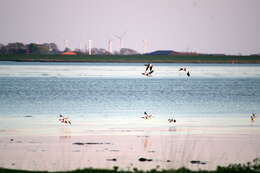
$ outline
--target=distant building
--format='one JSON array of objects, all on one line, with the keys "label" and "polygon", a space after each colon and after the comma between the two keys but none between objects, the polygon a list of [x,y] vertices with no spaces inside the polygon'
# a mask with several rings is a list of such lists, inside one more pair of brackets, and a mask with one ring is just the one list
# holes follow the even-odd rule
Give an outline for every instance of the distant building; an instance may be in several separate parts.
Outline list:
[{"label": "distant building", "polygon": [[198,53],[194,52],[179,52],[171,50],[157,50],[159,51],[149,52],[151,53],[146,53],[146,55],[198,55]]},{"label": "distant building", "polygon": [[177,52],[170,50],[157,50],[159,51],[150,52],[152,53],[147,53],[147,55],[170,55],[177,54]]},{"label": "distant building", "polygon": [[65,52],[61,54],[63,55],[77,55],[77,53],[70,51],[69,52]]}]

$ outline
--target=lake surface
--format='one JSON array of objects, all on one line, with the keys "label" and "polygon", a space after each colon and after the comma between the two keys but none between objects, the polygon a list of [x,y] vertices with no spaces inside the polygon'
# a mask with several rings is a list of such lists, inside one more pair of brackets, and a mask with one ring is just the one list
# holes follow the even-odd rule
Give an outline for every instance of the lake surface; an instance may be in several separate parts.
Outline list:
[{"label": "lake surface", "polygon": [[[221,125],[247,127],[251,125],[249,118],[252,112],[260,114],[260,65],[216,64],[154,64],[154,73],[152,77],[147,77],[140,74],[145,70],[143,64],[139,63],[45,63],[11,62],[0,62],[0,120],[5,123],[0,124],[0,129],[25,129],[29,127],[33,128],[56,127],[59,114],[67,115],[74,124],[85,129],[126,129],[136,127],[148,127],[141,118],[144,111],[154,116],[154,127],[160,127],[168,126],[167,118],[176,118],[182,124],[187,126],[196,125],[200,126],[202,122],[208,122],[203,126]],[[185,72],[180,72],[179,67],[186,67],[191,74],[191,78],[187,76]]]}]

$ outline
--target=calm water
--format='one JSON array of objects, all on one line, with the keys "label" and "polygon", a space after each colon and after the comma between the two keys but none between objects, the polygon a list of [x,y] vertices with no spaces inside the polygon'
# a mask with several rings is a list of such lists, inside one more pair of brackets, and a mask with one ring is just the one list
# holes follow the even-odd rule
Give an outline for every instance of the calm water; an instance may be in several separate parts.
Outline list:
[{"label": "calm water", "polygon": [[[128,169],[130,164],[139,169],[151,169],[156,165],[168,169],[182,166],[200,169],[212,169],[219,165],[226,165],[232,163],[245,163],[259,156],[260,108],[260,65],[212,64],[154,64],[154,73],[152,77],[147,77],[140,74],[144,71],[144,64],[114,63],[33,63],[0,62],[0,166],[8,168],[40,170],[68,170],[88,167],[101,168],[111,168],[116,165],[120,165],[120,169]],[[82,146],[72,145],[76,142],[108,142],[112,145],[88,145]],[[60,113],[70,118],[72,125],[62,124],[57,120]],[[140,118],[145,111],[154,116],[150,121]],[[190,160],[198,160],[205,161],[207,165],[191,165]],[[154,159],[151,163],[142,163],[137,160],[141,157]],[[180,67],[185,67],[191,72],[191,77],[187,77],[186,73],[178,71]],[[255,122],[251,122],[249,117],[253,111],[259,115]],[[171,124],[166,120],[173,117],[177,120],[177,124]],[[111,162],[106,159],[116,158],[118,162]],[[173,162],[165,161],[169,159]]]},{"label": "calm water", "polygon": [[[108,121],[112,119],[132,119],[141,117],[144,111],[152,114],[158,119],[166,119],[174,115],[174,117],[191,117],[195,118],[202,117],[247,117],[253,112],[260,113],[260,65],[230,65],[208,64],[155,64],[154,68],[155,72],[153,77],[146,77],[141,75],[144,69],[143,64],[131,64],[87,63],[83,64],[71,63],[27,63],[1,62],[0,67],[0,118],[32,116],[34,118],[48,118],[56,120],[59,114],[63,114],[68,116],[72,119],[97,119],[101,121]],[[189,79],[185,73],[177,71],[181,67],[186,67],[191,71],[191,76]],[[2,128],[9,126],[2,124]]]}]

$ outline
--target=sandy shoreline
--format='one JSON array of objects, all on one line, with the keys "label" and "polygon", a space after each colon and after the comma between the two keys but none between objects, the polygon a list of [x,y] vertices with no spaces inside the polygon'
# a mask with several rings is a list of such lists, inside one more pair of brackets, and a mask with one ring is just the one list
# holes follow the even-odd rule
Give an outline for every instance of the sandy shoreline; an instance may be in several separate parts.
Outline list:
[{"label": "sandy shoreline", "polygon": [[[115,165],[124,170],[132,170],[136,168],[144,170],[148,170],[156,168],[165,169],[176,169],[184,166],[191,169],[195,170],[199,169],[212,170],[219,166],[226,166],[232,163],[246,163],[260,156],[260,144],[259,121],[252,123],[246,117],[222,118],[186,118],[178,119],[178,123],[175,127],[160,119],[159,120],[141,121],[137,118],[128,120],[127,122],[116,119],[106,120],[105,124],[101,124],[95,119],[82,122],[82,119],[74,119],[73,124],[69,125],[57,123],[57,119],[46,119],[21,117],[19,118],[1,118],[2,124],[0,131],[0,167],[7,168],[30,170],[45,170],[50,171],[73,170],[81,168],[107,168],[112,169]],[[146,161],[138,161],[143,159],[149,159]],[[192,165],[191,161],[196,161]]]},{"label": "sandy shoreline", "polygon": [[[260,157],[260,134],[243,135],[239,134],[235,135],[230,134],[222,135],[178,135],[174,134],[170,135],[145,135],[97,135],[75,136],[49,136],[35,137],[37,136],[0,137],[0,167],[9,168],[31,170],[46,170],[51,171],[68,170],[72,170],[80,168],[112,168],[117,165],[120,169],[129,170],[136,168],[146,170],[156,168],[165,169],[178,168],[184,166],[191,169],[206,169],[208,170],[215,169],[217,165],[225,166],[231,163],[245,163],[252,160],[257,157]],[[139,161],[140,158],[152,159],[149,161]],[[192,160],[202,162],[195,164],[190,163]]]}]

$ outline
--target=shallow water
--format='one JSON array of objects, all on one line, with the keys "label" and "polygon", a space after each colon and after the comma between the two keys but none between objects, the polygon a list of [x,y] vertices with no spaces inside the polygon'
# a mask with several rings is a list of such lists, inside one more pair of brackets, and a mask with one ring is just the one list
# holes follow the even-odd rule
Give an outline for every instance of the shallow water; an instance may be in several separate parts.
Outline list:
[{"label": "shallow water", "polygon": [[[260,156],[259,141],[260,123],[259,119],[260,105],[260,65],[214,64],[154,64],[154,73],[152,77],[147,77],[140,74],[144,71],[143,64],[115,63],[34,63],[0,62],[0,167],[18,169],[59,171],[90,167],[99,168],[112,168],[116,165],[125,170],[131,170],[135,167],[144,170],[150,170],[160,165],[160,169],[170,169],[184,166],[193,169],[214,169],[219,165],[225,166],[231,163],[245,163]],[[58,121],[59,113],[70,118],[72,125],[62,124]],[[191,77],[187,77],[186,73],[178,71],[180,67],[185,67],[191,72]],[[152,119],[146,120],[142,119],[144,111],[153,115]],[[88,143],[86,142],[103,143],[102,145],[75,145],[75,143]],[[197,160],[207,163],[203,165],[191,164],[190,160]],[[250,116],[253,111],[258,116],[255,122],[250,121]],[[152,162],[139,162],[140,157],[152,159]],[[174,124],[170,124],[167,118],[173,118],[178,121]]]},{"label": "shallow water", "polygon": [[[141,75],[144,70],[143,64],[138,63],[34,63],[0,62],[0,118],[3,123],[0,126],[2,134],[15,130],[17,130],[22,134],[32,133],[30,129],[36,128],[41,129],[42,134],[55,134],[59,133],[57,118],[61,114],[69,117],[75,126],[72,130],[72,134],[83,134],[91,130],[100,130],[101,134],[108,130],[115,130],[117,134],[124,130],[131,130],[135,132],[147,128],[152,128],[156,132],[168,131],[170,127],[167,119],[172,117],[177,119],[179,132],[192,128],[194,133],[205,133],[203,129],[215,128],[227,128],[245,129],[259,128],[259,123],[255,122],[253,128],[249,118],[252,112],[260,113],[260,66],[249,64],[245,65],[209,64],[154,64],[154,74],[151,78]],[[154,116],[152,120],[144,121],[141,117],[145,111]],[[180,67],[186,67],[191,73],[191,77],[187,77],[185,72],[178,72]],[[49,131],[44,128],[48,127]]]}]

